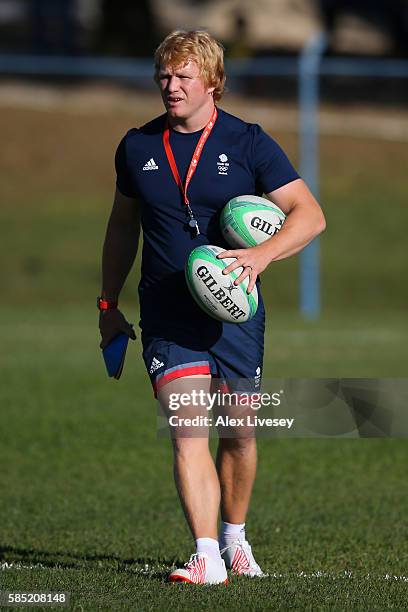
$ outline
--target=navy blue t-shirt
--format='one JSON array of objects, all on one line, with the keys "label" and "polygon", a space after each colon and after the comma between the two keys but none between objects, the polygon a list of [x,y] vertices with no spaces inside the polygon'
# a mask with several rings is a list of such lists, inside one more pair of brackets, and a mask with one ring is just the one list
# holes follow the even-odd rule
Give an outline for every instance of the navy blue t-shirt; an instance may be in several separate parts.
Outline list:
[{"label": "navy blue t-shirt", "polygon": [[[209,320],[195,303],[188,292],[184,277],[184,266],[190,251],[198,245],[212,244],[227,248],[219,227],[219,218],[222,209],[231,198],[241,195],[260,195],[270,192],[298,178],[298,174],[278,144],[261,129],[259,125],[247,123],[218,108],[218,118],[202,152],[197,169],[189,185],[188,198],[201,232],[197,237],[187,226],[186,208],[183,197],[174,179],[164,148],[162,138],[166,115],[162,115],[138,129],[131,129],[120,142],[115,157],[118,190],[125,196],[136,198],[141,209],[143,237],[142,267],[139,288],[142,328],[160,324],[161,319],[179,321],[186,317],[204,320]],[[181,178],[184,182],[189,164],[202,130],[192,133],[183,133],[170,130],[170,142]]]}]

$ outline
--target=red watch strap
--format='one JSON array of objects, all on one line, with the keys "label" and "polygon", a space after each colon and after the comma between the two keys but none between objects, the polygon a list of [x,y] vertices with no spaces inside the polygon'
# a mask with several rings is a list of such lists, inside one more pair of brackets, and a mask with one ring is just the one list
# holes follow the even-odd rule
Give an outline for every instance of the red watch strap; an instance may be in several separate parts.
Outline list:
[{"label": "red watch strap", "polygon": [[118,301],[110,301],[105,299],[101,297],[97,297],[97,306],[99,310],[107,310],[116,309],[118,305]]}]

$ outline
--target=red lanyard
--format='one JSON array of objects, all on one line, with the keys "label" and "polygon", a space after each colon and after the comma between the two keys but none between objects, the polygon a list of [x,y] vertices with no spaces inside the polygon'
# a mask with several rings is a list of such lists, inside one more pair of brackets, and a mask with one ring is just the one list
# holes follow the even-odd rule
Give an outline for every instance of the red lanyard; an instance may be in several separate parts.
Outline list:
[{"label": "red lanyard", "polygon": [[175,181],[179,187],[183,195],[185,206],[186,204],[190,219],[189,227],[195,227],[197,234],[199,233],[197,221],[194,218],[187,195],[187,190],[193,175],[196,170],[205,144],[213,128],[218,114],[217,109],[215,106],[210,120],[205,127],[197,144],[189,165],[184,186],[180,177],[175,159],[170,144],[170,131],[167,119],[163,133],[163,143],[168,161]]}]

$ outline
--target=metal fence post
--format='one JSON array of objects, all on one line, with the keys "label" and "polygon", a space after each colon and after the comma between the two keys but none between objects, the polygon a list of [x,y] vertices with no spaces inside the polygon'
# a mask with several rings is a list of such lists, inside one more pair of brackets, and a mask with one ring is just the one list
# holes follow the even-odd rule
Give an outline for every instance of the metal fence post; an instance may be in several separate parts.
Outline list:
[{"label": "metal fence post", "polygon": [[[318,121],[319,99],[319,79],[320,61],[327,45],[327,36],[323,33],[319,33],[306,43],[301,53],[299,61],[299,106],[300,160],[300,172],[302,177],[308,185],[315,197],[318,198],[319,186],[319,147],[318,142],[319,134]],[[308,319],[317,319],[320,313],[320,273],[319,250],[319,239],[315,238],[302,252],[300,258],[300,310],[303,316]]]}]

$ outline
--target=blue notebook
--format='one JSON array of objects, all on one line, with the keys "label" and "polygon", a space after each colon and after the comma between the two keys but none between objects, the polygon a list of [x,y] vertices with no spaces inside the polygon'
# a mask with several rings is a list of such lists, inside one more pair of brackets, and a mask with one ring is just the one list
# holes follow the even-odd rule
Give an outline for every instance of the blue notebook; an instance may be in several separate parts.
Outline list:
[{"label": "blue notebook", "polygon": [[107,370],[109,376],[119,380],[122,373],[129,339],[129,335],[122,333],[113,338],[109,344],[104,348],[102,352]]}]

